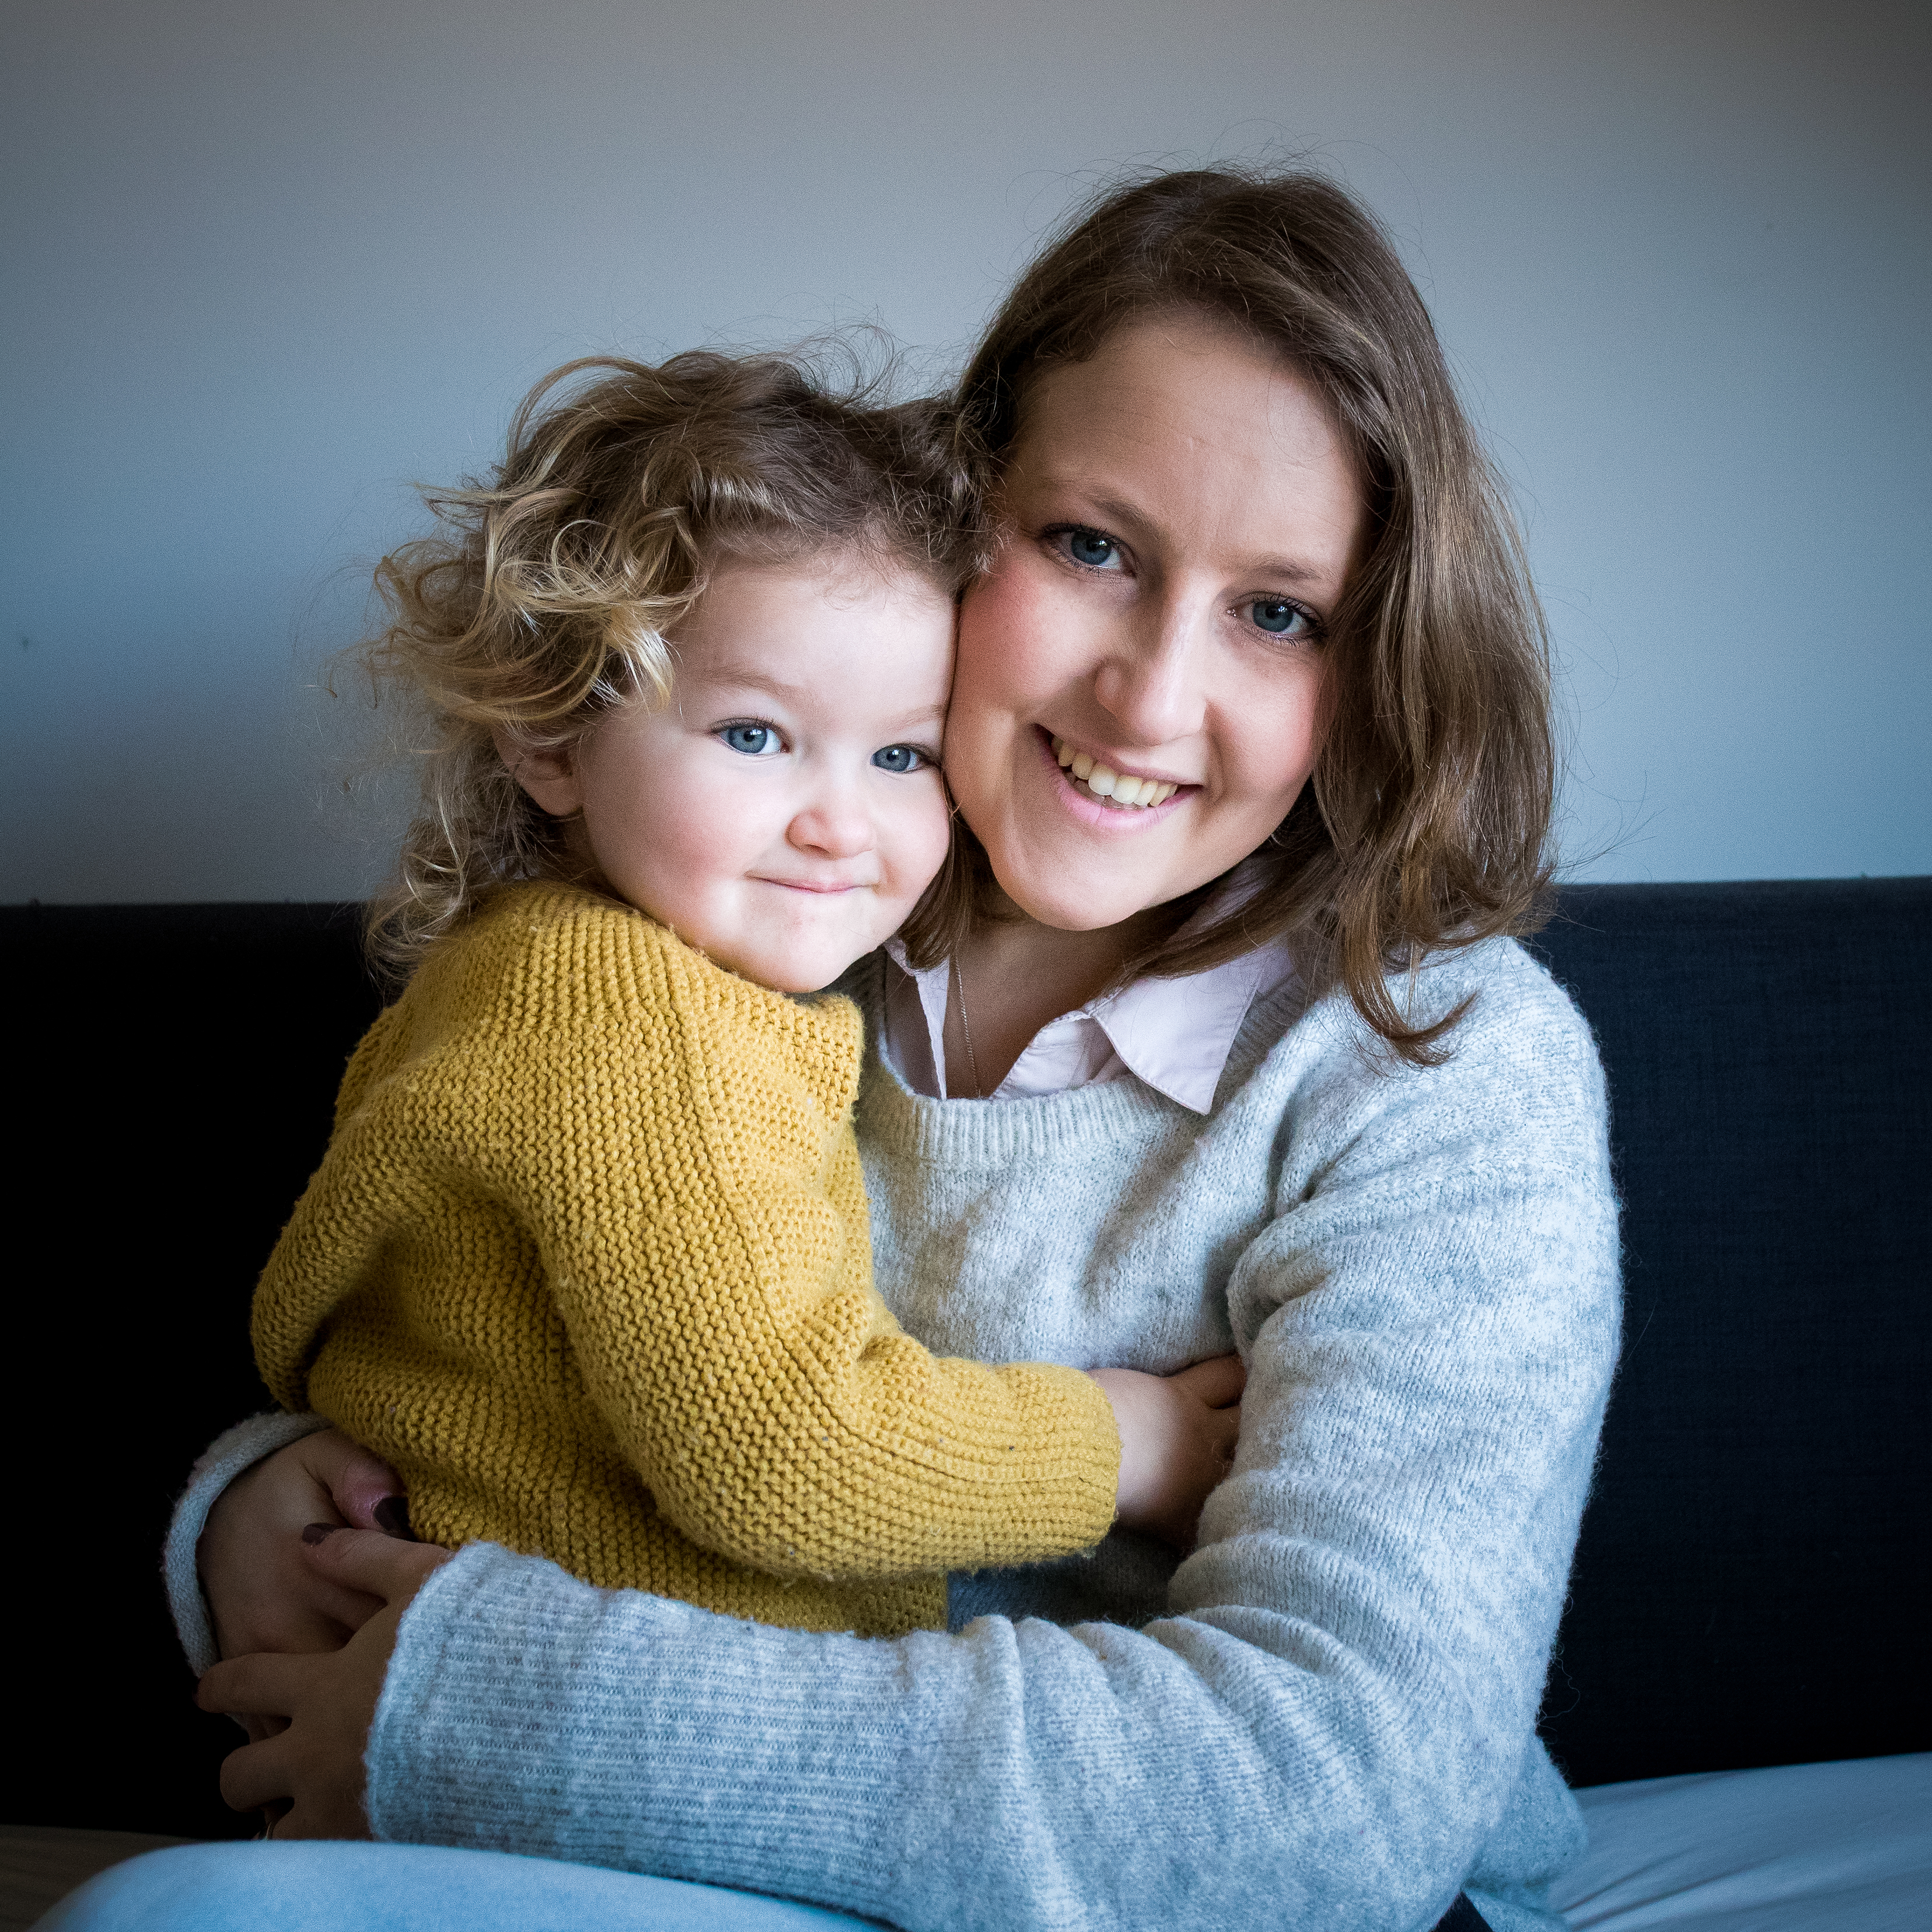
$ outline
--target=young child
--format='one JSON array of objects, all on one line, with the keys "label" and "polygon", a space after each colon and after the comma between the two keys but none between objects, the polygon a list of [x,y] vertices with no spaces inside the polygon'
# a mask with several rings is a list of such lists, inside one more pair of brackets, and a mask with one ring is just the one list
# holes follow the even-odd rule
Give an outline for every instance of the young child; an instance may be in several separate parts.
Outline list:
[{"label": "young child", "polygon": [[[1114,1520],[1131,1373],[936,1358],[903,1334],[875,1292],[851,1107],[857,1090],[862,1024],[838,997],[800,999],[904,928],[908,946],[932,950],[948,928],[950,812],[938,766],[956,592],[976,562],[978,524],[970,476],[934,405],[866,411],[819,390],[792,364],[694,353],[654,368],[617,362],[574,364],[538,387],[518,418],[494,486],[434,499],[456,535],[416,544],[386,560],[380,578],[394,620],[377,646],[377,669],[423,699],[432,721],[426,810],[371,938],[392,964],[414,968],[350,1061],[323,1164],[298,1205],[257,1291],[252,1330],[261,1372],[278,1400],[314,1409],[388,1460],[403,1479],[418,1532],[448,1546],[478,1539],[542,1552],[586,1579],[802,1628],[871,1634],[944,1624],[948,1569],[1000,1565],[1074,1552],[1097,1544]],[[1126,1432],[1147,1515],[1172,1517],[1175,1486],[1213,1459]]]}]

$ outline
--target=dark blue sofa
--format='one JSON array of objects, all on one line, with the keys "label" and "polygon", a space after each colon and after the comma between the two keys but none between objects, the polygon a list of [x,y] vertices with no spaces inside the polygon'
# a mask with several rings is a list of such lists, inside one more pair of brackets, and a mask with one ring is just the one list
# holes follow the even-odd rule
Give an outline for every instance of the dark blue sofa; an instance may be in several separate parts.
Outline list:
[{"label": "dark blue sofa", "polygon": [[[1627,1244],[1627,1347],[1546,1705],[1545,1734],[1575,1784],[1932,1748],[1921,1659],[1928,1596],[1926,1390],[1932,1384],[1932,1024],[1922,981],[1932,945],[1932,879],[1570,888],[1538,947],[1595,1026],[1609,1070]],[[297,904],[216,904],[0,910],[15,1012],[10,1448],[15,1513],[16,1736],[2,1821],[213,1836],[246,1831],[214,1796],[214,1768],[235,1734],[196,1712],[161,1604],[156,1555],[172,1498],[194,1455],[224,1425],[266,1403],[248,1356],[245,1315],[255,1274],[322,1146],[342,1063],[377,1005],[358,963],[355,908]]]}]

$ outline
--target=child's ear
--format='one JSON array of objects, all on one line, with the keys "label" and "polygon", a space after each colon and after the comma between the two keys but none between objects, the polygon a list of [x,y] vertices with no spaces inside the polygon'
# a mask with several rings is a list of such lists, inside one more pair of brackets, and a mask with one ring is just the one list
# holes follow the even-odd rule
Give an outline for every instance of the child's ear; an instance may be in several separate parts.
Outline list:
[{"label": "child's ear", "polygon": [[582,789],[572,746],[534,748],[518,742],[511,734],[500,727],[492,731],[493,742],[500,759],[513,778],[542,810],[556,818],[569,818],[582,809]]}]

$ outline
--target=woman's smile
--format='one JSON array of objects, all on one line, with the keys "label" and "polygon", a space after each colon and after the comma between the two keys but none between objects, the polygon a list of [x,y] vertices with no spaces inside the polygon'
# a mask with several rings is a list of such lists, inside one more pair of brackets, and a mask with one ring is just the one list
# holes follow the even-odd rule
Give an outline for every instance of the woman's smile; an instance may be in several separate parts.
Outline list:
[{"label": "woman's smile", "polygon": [[1076,790],[1118,809],[1145,811],[1165,803],[1185,788],[1184,782],[1127,769],[1125,760],[1112,763],[1106,754],[1084,750],[1061,736],[1048,734],[1048,740],[1059,767],[1066,772]]}]

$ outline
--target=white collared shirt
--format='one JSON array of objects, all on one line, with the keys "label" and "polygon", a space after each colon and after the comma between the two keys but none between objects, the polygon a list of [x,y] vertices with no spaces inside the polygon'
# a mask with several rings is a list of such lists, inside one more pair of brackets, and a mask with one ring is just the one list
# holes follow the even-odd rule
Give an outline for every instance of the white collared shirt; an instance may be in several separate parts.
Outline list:
[{"label": "white collared shirt", "polygon": [[[1193,1112],[1206,1114],[1239,1027],[1254,1001],[1280,987],[1293,973],[1288,941],[1279,939],[1204,971],[1179,978],[1144,978],[1047,1023],[1035,1035],[989,1098],[995,1101],[1038,1097],[1132,1076]],[[950,966],[944,962],[918,972],[909,968],[899,941],[890,940],[883,1052],[888,1064],[916,1091],[932,1098],[947,1099],[943,1034],[950,982]]]}]

